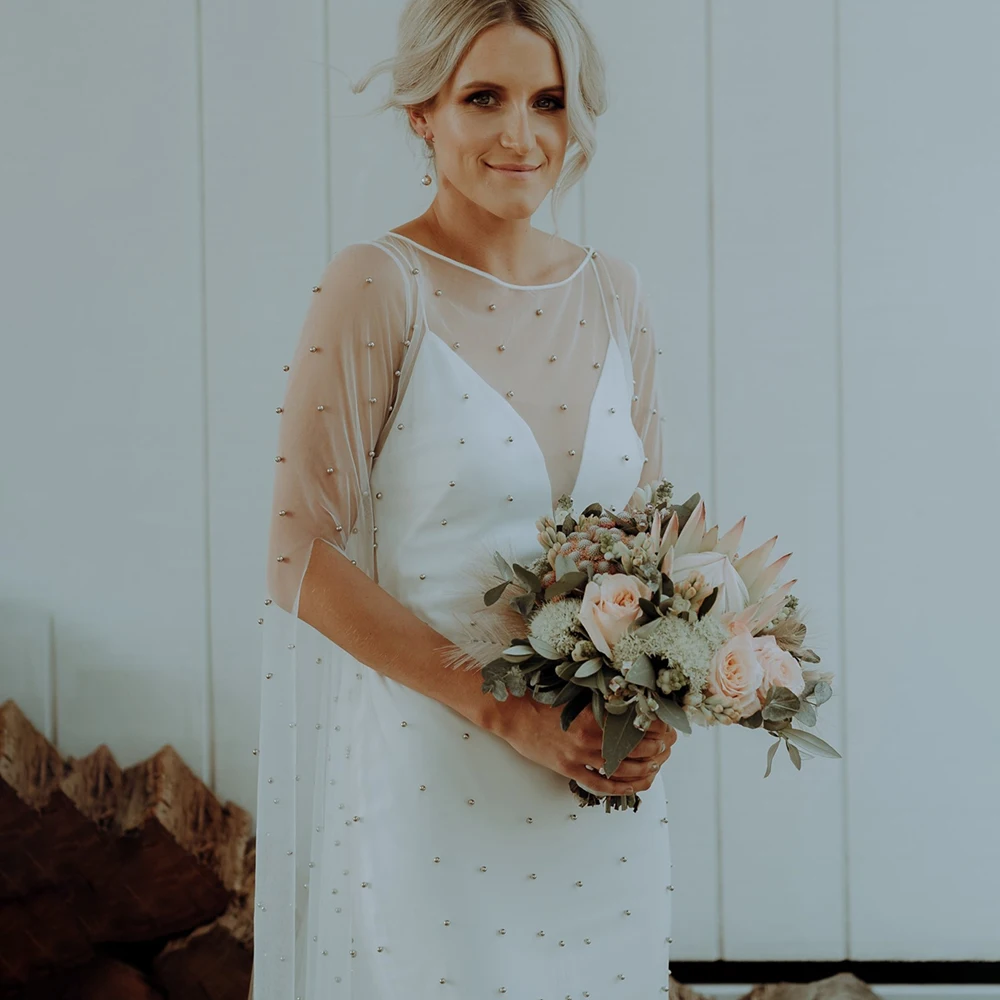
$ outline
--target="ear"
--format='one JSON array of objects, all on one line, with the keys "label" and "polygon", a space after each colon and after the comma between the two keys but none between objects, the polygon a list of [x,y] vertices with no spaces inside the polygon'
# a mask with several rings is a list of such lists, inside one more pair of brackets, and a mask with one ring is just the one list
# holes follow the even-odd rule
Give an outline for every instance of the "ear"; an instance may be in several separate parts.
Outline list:
[{"label": "ear", "polygon": [[418,137],[423,138],[425,133],[429,130],[429,128],[425,114],[421,111],[412,107],[407,109],[408,114],[411,127]]}]

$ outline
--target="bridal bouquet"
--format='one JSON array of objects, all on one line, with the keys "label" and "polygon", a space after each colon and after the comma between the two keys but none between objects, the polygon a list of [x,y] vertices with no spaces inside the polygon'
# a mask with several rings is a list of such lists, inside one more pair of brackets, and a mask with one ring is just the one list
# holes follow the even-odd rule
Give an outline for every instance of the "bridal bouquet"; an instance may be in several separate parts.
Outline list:
[{"label": "bridal bouquet", "polygon": [[[502,581],[486,590],[482,601],[495,615],[485,657],[481,638],[458,643],[458,656],[470,659],[482,670],[483,690],[500,700],[530,692],[537,702],[559,707],[564,732],[588,704],[603,730],[602,752],[605,773],[612,776],[656,718],[689,735],[695,725],[734,724],[767,731],[776,738],[767,755],[766,778],[781,740],[797,770],[803,756],[841,757],[827,742],[797,726],[815,726],[818,708],[832,696],[832,674],[802,668],[820,658],[803,644],[807,628],[797,615],[797,598],[789,592],[796,579],[768,592],[792,553],[766,565],[777,535],[741,558],[737,552],[746,517],[719,540],[717,526],[706,532],[705,506],[696,493],[680,507],[672,504],[672,484],[665,481],[636,490],[621,514],[592,503],[575,519],[569,496],[560,497],[554,513],[537,520],[541,555],[526,566],[492,554]],[[605,810],[639,807],[638,794],[598,796],[569,781],[582,806],[605,803]],[[493,584],[496,574],[476,573],[480,584]],[[517,593],[498,605],[510,588]]]}]

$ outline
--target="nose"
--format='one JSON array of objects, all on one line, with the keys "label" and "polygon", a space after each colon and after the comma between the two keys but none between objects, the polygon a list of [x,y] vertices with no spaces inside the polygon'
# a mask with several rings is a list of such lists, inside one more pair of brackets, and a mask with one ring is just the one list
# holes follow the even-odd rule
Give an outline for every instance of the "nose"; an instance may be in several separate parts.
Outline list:
[{"label": "nose", "polygon": [[505,128],[500,144],[517,151],[521,156],[531,151],[534,144],[534,138],[531,126],[530,117],[527,112],[516,107],[508,114],[505,124]]}]

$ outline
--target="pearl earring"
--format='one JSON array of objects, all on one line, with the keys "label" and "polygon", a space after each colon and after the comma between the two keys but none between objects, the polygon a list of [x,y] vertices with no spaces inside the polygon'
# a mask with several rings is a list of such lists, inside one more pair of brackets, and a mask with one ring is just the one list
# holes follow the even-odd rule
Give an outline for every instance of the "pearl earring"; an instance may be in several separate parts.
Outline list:
[{"label": "pearl earring", "polygon": [[[425,186],[431,185],[432,181],[432,177],[428,174],[425,173],[421,179],[421,183]],[[432,143],[434,141],[432,137],[426,137],[425,135],[425,140]]]}]

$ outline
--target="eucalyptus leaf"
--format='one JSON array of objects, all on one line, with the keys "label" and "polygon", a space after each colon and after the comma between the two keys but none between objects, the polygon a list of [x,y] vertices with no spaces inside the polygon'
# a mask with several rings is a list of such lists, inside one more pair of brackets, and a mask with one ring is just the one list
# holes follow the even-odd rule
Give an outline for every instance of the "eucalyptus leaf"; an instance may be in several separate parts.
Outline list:
[{"label": "eucalyptus leaf", "polygon": [[535,604],[535,593],[529,592],[518,596],[511,601],[511,605],[517,609],[526,619]]},{"label": "eucalyptus leaf", "polygon": [[661,616],[657,605],[647,598],[639,597],[638,602],[641,608],[649,620],[654,621],[658,620]]},{"label": "eucalyptus leaf", "polygon": [[604,699],[598,691],[595,689],[592,693],[591,704],[592,713],[595,719],[598,723],[603,728],[606,722],[607,716],[604,707],[605,704]]},{"label": "eucalyptus leaf", "polygon": [[661,596],[664,598],[672,598],[675,592],[673,582],[669,575],[661,572]]},{"label": "eucalyptus leaf", "polygon": [[[577,688],[579,692],[574,698],[566,703],[561,714],[560,722],[563,731],[567,731],[574,720],[583,710],[591,699],[591,695],[586,691],[581,691]],[[567,685],[567,688],[575,688],[575,685]]]},{"label": "eucalyptus leaf", "polygon": [[557,581],[567,573],[577,571],[577,566],[574,560],[564,554],[561,553],[556,556],[554,568]]},{"label": "eucalyptus leaf", "polygon": [[503,656],[509,656],[534,655],[534,651],[527,641],[518,641],[503,650]]},{"label": "eucalyptus leaf", "polygon": [[630,704],[622,701],[608,701],[605,706],[607,711],[610,715],[619,716],[628,713],[631,709],[634,715],[635,709],[634,703]]},{"label": "eucalyptus leaf", "polygon": [[826,680],[817,681],[813,692],[813,696],[816,705],[822,705],[832,697],[833,690],[831,685]]},{"label": "eucalyptus leaf", "polygon": [[605,724],[602,743],[602,754],[606,775],[611,776],[622,762],[643,738],[644,733],[633,725],[636,713],[635,704],[628,705],[629,711],[619,715],[609,715]]},{"label": "eucalyptus leaf", "polygon": [[647,654],[641,652],[638,657],[632,661],[631,665],[623,675],[628,682],[634,685],[656,690],[656,676],[652,662]]},{"label": "eucalyptus leaf", "polygon": [[571,682],[566,682],[557,692],[556,697],[552,704],[555,706],[563,705],[581,696],[589,699],[589,695],[587,692]]},{"label": "eucalyptus leaf", "polygon": [[600,690],[601,686],[600,679],[602,675],[601,671],[592,675],[580,677],[575,675],[572,679],[574,684],[593,690]]},{"label": "eucalyptus leaf", "polygon": [[566,593],[573,591],[582,584],[585,584],[589,579],[587,573],[583,571],[573,570],[552,584],[545,588],[544,595],[545,600],[549,601]]},{"label": "eucalyptus leaf", "polygon": [[797,748],[790,742],[786,741],[786,744],[789,756],[798,770],[801,770],[801,757]]},{"label": "eucalyptus leaf", "polygon": [[644,623],[631,630],[632,633],[640,636],[657,630],[662,627],[660,623],[662,618],[663,617],[658,615],[655,619]]},{"label": "eucalyptus leaf", "polygon": [[507,673],[505,679],[506,686],[510,693],[517,697],[521,697],[526,693],[527,687],[524,675],[519,669],[515,668]]},{"label": "eucalyptus leaf", "polygon": [[767,768],[764,777],[769,776],[774,756],[780,742],[780,740],[772,744],[768,751],[767,758]]},{"label": "eucalyptus leaf", "polygon": [[520,584],[533,593],[540,593],[542,589],[541,583],[538,577],[532,572],[518,563],[513,563],[513,570],[517,580]]},{"label": "eucalyptus leaf", "polygon": [[808,726],[815,726],[817,721],[817,716],[816,707],[812,704],[808,702],[803,702],[795,717],[800,724]]},{"label": "eucalyptus leaf", "polygon": [[573,518],[572,514],[567,514],[561,526],[561,529],[567,536],[576,530],[577,524],[576,520]]},{"label": "eucalyptus leaf", "polygon": [[670,696],[659,695],[657,699],[658,707],[655,713],[661,721],[686,734],[690,735],[692,731],[690,721],[682,707]]},{"label": "eucalyptus leaf", "polygon": [[611,693],[610,689],[608,685],[609,677],[614,674],[605,666],[598,673],[594,675],[597,681],[597,688],[606,699],[610,697]]},{"label": "eucalyptus leaf", "polygon": [[577,671],[580,665],[578,662],[570,660],[558,663],[554,669],[559,678],[566,680],[573,678]]},{"label": "eucalyptus leaf", "polygon": [[529,645],[525,652],[513,653],[509,653],[506,649],[504,652],[504,658],[509,664],[526,665],[531,661],[537,659],[537,654]]},{"label": "eucalyptus leaf", "polygon": [[507,701],[508,693],[506,686],[502,680],[497,680],[491,683],[487,682],[482,685],[482,689],[483,693],[492,693],[495,698],[500,701]]},{"label": "eucalyptus leaf", "polygon": [[563,655],[547,642],[539,637],[529,635],[528,642],[537,653],[550,660],[559,661],[563,659]]},{"label": "eucalyptus leaf", "polygon": [[740,720],[740,724],[747,728],[753,729],[760,728],[763,722],[762,711],[758,710],[758,711],[746,718]]},{"label": "eucalyptus leaf", "polygon": [[500,552],[494,550],[493,558],[501,574],[504,578],[508,582],[513,580],[513,573],[511,568]]},{"label": "eucalyptus leaf", "polygon": [[809,752],[828,757],[841,758],[840,754],[826,742],[814,734],[792,728],[788,728],[785,733],[787,739]]},{"label": "eucalyptus leaf", "polygon": [[592,503],[581,512],[581,517],[595,515],[600,515],[604,509],[602,503]]},{"label": "eucalyptus leaf", "polygon": [[799,698],[787,687],[778,685],[773,687],[768,691],[766,700],[762,710],[763,719],[771,721],[777,721],[790,720],[799,709],[801,704]]},{"label": "eucalyptus leaf", "polygon": [[774,733],[780,733],[790,727],[790,719],[785,719],[774,721],[768,720],[765,718],[763,722],[763,728],[768,731]]},{"label": "eucalyptus leaf", "polygon": [[490,606],[496,602],[502,595],[508,586],[508,582],[505,581],[487,591],[484,595],[484,606]]},{"label": "eucalyptus leaf", "polygon": [[494,660],[483,666],[481,671],[483,679],[491,683],[496,680],[505,676],[510,665],[503,657]]},{"label": "eucalyptus leaf", "polygon": [[811,663],[817,663],[822,662],[820,658],[812,649],[804,648],[797,651],[796,655],[800,660]]},{"label": "eucalyptus leaf", "polygon": [[573,676],[578,679],[592,676],[602,669],[604,662],[603,657],[593,657],[579,664]]},{"label": "eucalyptus leaf", "polygon": [[621,528],[625,533],[633,535],[638,534],[638,529],[634,521],[630,518],[622,516],[612,510],[611,516],[617,527]]}]

